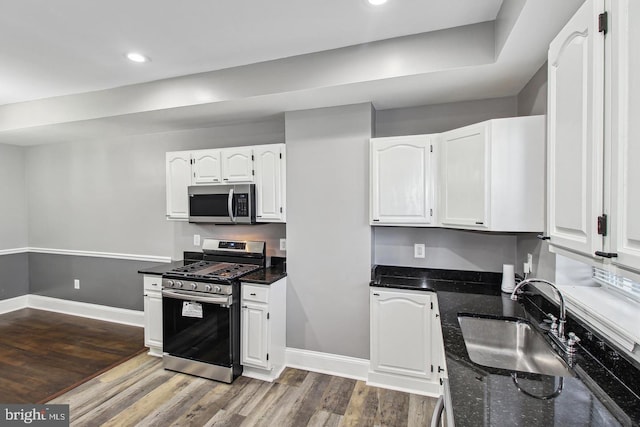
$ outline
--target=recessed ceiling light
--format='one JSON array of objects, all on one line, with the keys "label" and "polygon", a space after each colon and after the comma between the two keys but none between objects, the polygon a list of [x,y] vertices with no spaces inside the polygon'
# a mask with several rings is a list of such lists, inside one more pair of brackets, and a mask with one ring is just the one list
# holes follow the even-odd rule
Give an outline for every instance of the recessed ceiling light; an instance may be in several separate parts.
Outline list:
[{"label": "recessed ceiling light", "polygon": [[387,0],[368,0],[368,1],[371,5],[375,5],[376,6],[381,5],[387,2]]},{"label": "recessed ceiling light", "polygon": [[149,62],[150,60],[151,59],[139,53],[133,52],[131,52],[126,54],[126,56],[129,60],[134,62],[139,63]]}]

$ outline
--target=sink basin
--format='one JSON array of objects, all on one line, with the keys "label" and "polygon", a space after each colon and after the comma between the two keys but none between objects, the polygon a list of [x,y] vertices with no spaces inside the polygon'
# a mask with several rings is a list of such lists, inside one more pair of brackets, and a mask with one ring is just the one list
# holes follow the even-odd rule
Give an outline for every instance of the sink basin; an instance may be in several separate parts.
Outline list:
[{"label": "sink basin", "polygon": [[523,320],[499,318],[480,317],[472,315],[459,314],[458,319],[470,359],[475,363],[484,366],[523,372],[557,376],[574,376],[563,359],[552,349],[550,345],[538,331],[533,328],[531,324]]}]

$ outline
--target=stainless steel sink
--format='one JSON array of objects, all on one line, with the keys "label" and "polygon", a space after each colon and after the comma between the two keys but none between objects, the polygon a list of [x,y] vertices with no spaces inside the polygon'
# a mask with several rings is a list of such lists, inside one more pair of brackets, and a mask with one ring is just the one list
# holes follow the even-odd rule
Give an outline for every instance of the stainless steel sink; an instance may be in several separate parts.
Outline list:
[{"label": "stainless steel sink", "polygon": [[470,359],[479,365],[516,371],[566,377],[574,375],[565,362],[551,347],[541,334],[526,321],[509,319],[481,317],[470,315],[460,314],[458,318]]}]

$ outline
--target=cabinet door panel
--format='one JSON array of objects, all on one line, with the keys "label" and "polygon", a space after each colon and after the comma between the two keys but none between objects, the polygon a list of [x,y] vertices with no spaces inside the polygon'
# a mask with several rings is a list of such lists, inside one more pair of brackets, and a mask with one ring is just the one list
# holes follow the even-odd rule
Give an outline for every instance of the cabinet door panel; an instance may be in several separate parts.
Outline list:
[{"label": "cabinet door panel", "polygon": [[186,151],[184,152],[166,152],[166,214],[168,218],[175,219],[188,219],[188,199],[187,188],[191,183],[191,153]]},{"label": "cabinet door panel", "polygon": [[220,150],[199,150],[193,152],[192,155],[194,161],[193,170],[193,184],[204,184],[221,183],[221,173]]},{"label": "cabinet door panel", "polygon": [[145,294],[144,301],[145,326],[144,330],[145,346],[154,347],[161,349],[163,344],[162,317],[162,297],[160,292],[150,291]]},{"label": "cabinet door panel", "polygon": [[610,250],[617,253],[616,263],[640,272],[640,192],[638,188],[640,181],[640,110],[640,83],[636,77],[640,71],[640,57],[637,53],[637,47],[640,43],[640,27],[631,23],[637,23],[640,18],[640,4],[636,1],[621,0],[612,5],[611,15],[612,23],[613,64],[611,81],[612,85],[612,215],[612,246]]},{"label": "cabinet door panel", "polygon": [[604,8],[602,0],[588,0],[551,43],[548,60],[549,82],[548,117],[548,231],[552,244],[589,255],[602,248],[602,239],[597,236],[597,217],[603,212],[603,172],[602,164],[603,142],[603,90],[604,44],[602,35],[598,33],[597,21],[599,12]]},{"label": "cabinet door panel", "polygon": [[429,136],[420,136],[373,139],[371,143],[371,196],[372,200],[371,213],[371,224],[432,224],[433,198],[431,176],[431,146]]},{"label": "cabinet door panel", "polygon": [[256,188],[257,215],[258,221],[274,221],[281,220],[283,215],[282,192],[282,181],[281,170],[282,166],[281,151],[279,143],[276,147],[260,147],[255,149],[255,158],[256,174],[255,178]]},{"label": "cabinet door panel", "polygon": [[268,333],[267,306],[259,304],[245,304],[242,309],[242,347],[241,351],[242,359],[242,363],[258,367],[267,368],[269,364],[267,359]]},{"label": "cabinet door panel", "polygon": [[488,213],[490,196],[489,189],[490,181],[488,175],[490,171],[490,145],[488,131],[489,123],[482,123],[478,125],[470,126],[445,133],[443,137],[441,149],[442,155],[443,192],[442,213],[441,222],[446,225],[488,226]]},{"label": "cabinet door panel", "polygon": [[245,182],[253,182],[254,178],[253,173],[253,148],[231,148],[221,150],[222,160],[222,167],[223,181],[228,183]]},{"label": "cabinet door panel", "polygon": [[432,361],[432,342],[433,336],[431,324],[431,297],[427,292],[422,295],[376,290],[371,292],[371,362],[373,370],[383,372],[405,375],[426,379],[430,379],[434,376],[431,371]]}]

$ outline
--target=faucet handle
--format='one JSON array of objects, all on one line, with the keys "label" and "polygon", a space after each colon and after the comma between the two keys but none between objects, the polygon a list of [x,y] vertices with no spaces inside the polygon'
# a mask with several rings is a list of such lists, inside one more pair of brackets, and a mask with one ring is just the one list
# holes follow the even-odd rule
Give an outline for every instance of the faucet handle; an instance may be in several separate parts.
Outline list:
[{"label": "faucet handle", "polygon": [[546,316],[547,316],[551,323],[549,332],[553,335],[557,337],[558,335],[558,324],[557,322],[558,318],[549,312]]},{"label": "faucet handle", "polygon": [[575,347],[576,344],[581,341],[581,340],[575,333],[571,332],[569,333],[568,334],[567,347],[567,351],[570,353],[575,353],[576,350]]}]

